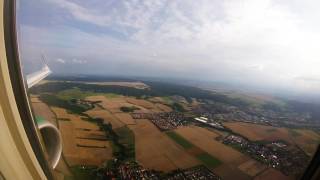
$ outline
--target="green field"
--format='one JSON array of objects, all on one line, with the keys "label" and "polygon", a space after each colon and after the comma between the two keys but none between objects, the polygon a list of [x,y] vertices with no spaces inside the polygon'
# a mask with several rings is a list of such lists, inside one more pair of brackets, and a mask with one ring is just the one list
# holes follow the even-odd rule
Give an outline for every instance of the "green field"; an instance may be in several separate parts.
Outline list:
[{"label": "green field", "polygon": [[139,110],[140,108],[133,106],[123,106],[119,108],[121,109],[120,110],[123,112],[134,112],[135,110]]},{"label": "green field", "polygon": [[79,99],[84,99],[89,96],[93,96],[100,95],[104,96],[108,98],[115,98],[120,96],[118,94],[110,93],[97,93],[89,91],[82,91],[78,88],[71,88],[73,89],[69,89],[61,91],[57,94],[57,97],[64,100]]},{"label": "green field", "polygon": [[297,137],[302,135],[297,131],[293,129],[288,129],[289,134],[294,137]]},{"label": "green field", "polygon": [[181,136],[176,133],[172,131],[168,132],[166,132],[167,135],[177,143],[183,147],[183,148],[188,149],[194,147],[194,145]]},{"label": "green field", "polygon": [[53,106],[63,108],[67,110],[69,112],[77,114],[81,114],[85,111],[89,110],[91,108],[89,107],[82,106],[75,104],[74,104],[66,100],[62,99],[55,95],[49,94],[41,94],[39,98],[40,98],[40,100],[50,106]]},{"label": "green field", "polygon": [[165,102],[167,104],[173,104],[174,102],[171,98],[170,96],[165,96],[161,97]]},{"label": "green field", "polygon": [[200,161],[206,166],[209,168],[213,168],[219,166],[222,162],[214,157],[207,153],[203,153],[201,154],[196,156],[196,158]]},{"label": "green field", "polygon": [[[198,160],[202,162],[203,164],[209,168],[213,168],[219,166],[222,162],[216,158],[207,153],[202,150],[203,152],[195,156]],[[196,146],[195,146],[186,139],[181,136],[178,134],[172,131],[166,132],[166,134],[173,140],[184,148],[187,149],[196,148]]]},{"label": "green field", "polygon": [[98,167],[94,166],[86,166],[76,165],[78,166],[74,166],[70,167],[71,173],[72,171],[73,176],[67,176],[66,175],[65,180],[82,180],[95,179],[97,178],[97,174],[96,171]]},{"label": "green field", "polygon": [[118,142],[125,147],[126,151],[126,155],[128,160],[130,160],[134,161],[135,159],[135,141],[134,134],[128,127],[124,126],[120,128],[118,128],[114,130],[115,132],[118,136]]}]

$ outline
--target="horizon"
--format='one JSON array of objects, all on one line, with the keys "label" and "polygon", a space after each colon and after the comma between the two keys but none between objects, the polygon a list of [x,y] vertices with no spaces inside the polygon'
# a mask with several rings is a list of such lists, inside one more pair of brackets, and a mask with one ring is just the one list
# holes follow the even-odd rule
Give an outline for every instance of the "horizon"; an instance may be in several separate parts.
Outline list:
[{"label": "horizon", "polygon": [[[49,80],[57,78],[72,77],[90,77],[105,78],[104,82],[114,81],[119,82],[145,82],[143,83],[152,82],[156,82],[181,85],[192,87],[195,87],[201,89],[224,94],[225,93],[233,93],[247,95],[253,97],[258,95],[267,96],[274,98],[280,98],[280,99],[296,101],[304,103],[319,104],[320,106],[320,96],[308,96],[299,94],[295,94],[289,91],[281,91],[277,90],[273,91],[267,90],[261,87],[249,86],[240,86],[243,84],[238,83],[234,83],[219,81],[209,81],[205,80],[205,81],[172,77],[164,77],[156,76],[152,77],[148,76],[134,76],[116,75],[94,74],[61,74],[53,73],[49,76]],[[100,79],[97,81],[99,82],[102,80]]]}]

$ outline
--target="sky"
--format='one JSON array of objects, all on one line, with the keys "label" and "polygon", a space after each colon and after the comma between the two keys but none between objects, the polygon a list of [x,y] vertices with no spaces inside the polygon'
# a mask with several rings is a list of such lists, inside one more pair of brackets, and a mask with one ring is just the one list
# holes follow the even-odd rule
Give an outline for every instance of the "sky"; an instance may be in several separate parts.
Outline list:
[{"label": "sky", "polygon": [[320,95],[320,22],[319,1],[315,0],[177,0],[126,0],[20,0],[18,13],[20,50],[24,69],[33,69],[41,63],[41,54],[45,54],[48,63],[53,72],[57,74],[93,74],[174,78],[182,78],[195,80],[227,82],[260,87],[267,89],[284,90],[312,95]]}]

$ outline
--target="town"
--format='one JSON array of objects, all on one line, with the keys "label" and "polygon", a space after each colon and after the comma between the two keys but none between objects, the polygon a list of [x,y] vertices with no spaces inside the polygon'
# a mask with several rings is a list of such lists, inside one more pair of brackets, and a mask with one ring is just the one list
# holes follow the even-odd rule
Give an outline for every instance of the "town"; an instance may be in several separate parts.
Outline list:
[{"label": "town", "polygon": [[308,128],[320,132],[320,125],[319,121],[315,121],[311,119],[311,115],[308,113],[300,113],[294,112],[287,110],[274,110],[266,108],[258,107],[241,107],[241,108],[234,106],[222,103],[214,102],[206,102],[192,109],[192,112],[197,116],[201,116],[218,122],[231,121],[229,120],[235,121],[262,124],[277,127],[302,128]]},{"label": "town", "polygon": [[174,112],[170,112],[152,113],[133,113],[130,115],[134,118],[132,119],[148,119],[153,123],[161,130],[163,131],[167,130],[171,130],[177,128],[178,126],[182,126],[187,124],[189,122],[187,118],[188,117],[185,117],[183,113],[176,112],[172,111]]},{"label": "town", "polygon": [[287,175],[292,174],[297,174],[302,173],[305,167],[304,165],[308,163],[309,158],[304,152],[297,148],[293,149],[288,148],[287,145],[282,142],[273,142],[261,143],[251,142],[247,140],[242,137],[234,135],[230,135],[223,139],[222,138],[222,142],[235,148],[242,152],[246,153],[255,159],[264,163],[271,167],[278,169]]},{"label": "town", "polygon": [[167,180],[197,180],[201,179],[220,180],[221,178],[215,174],[203,165],[198,166],[182,170],[179,169],[169,173],[165,174],[153,170],[149,170],[142,167],[142,166],[135,162],[129,162],[122,165],[118,168],[118,172],[120,179],[143,179],[158,180],[162,179]]}]

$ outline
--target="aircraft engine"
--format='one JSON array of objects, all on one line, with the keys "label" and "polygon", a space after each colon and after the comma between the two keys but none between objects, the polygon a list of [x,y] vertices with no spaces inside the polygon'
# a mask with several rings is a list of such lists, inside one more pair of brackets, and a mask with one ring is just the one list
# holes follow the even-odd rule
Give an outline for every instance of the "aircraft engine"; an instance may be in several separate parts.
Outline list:
[{"label": "aircraft engine", "polygon": [[43,143],[47,153],[49,161],[49,165],[54,169],[57,165],[60,159],[62,152],[62,141],[60,132],[55,125],[46,120],[45,120],[41,118],[37,118],[37,122],[43,141]]}]

